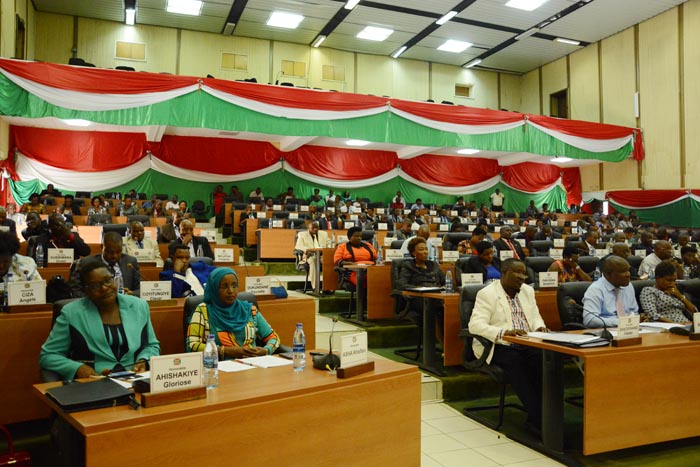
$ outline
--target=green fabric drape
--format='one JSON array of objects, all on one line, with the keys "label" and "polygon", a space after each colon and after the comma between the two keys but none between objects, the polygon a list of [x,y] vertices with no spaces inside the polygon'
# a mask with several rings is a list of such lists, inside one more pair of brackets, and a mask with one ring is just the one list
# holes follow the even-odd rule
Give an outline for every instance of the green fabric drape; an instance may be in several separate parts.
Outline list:
[{"label": "green fabric drape", "polygon": [[[643,209],[634,209],[641,222],[687,227],[700,227],[700,203],[692,198],[684,198],[674,203],[655,208]],[[620,212],[628,214],[630,209],[618,205],[610,201],[610,205]]]}]

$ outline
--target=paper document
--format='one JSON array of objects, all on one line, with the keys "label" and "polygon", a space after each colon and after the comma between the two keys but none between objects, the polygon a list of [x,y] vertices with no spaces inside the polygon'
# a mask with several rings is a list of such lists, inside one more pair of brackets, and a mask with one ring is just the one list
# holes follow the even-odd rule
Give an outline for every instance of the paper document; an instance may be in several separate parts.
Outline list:
[{"label": "paper document", "polygon": [[251,365],[255,367],[263,368],[267,368],[279,366],[292,365],[292,360],[288,360],[274,356],[267,355],[265,356],[254,357],[236,360],[236,361],[247,365]]},{"label": "paper document", "polygon": [[406,289],[407,291],[416,292],[435,292],[440,291],[443,289],[440,287],[407,287]]},{"label": "paper document", "polygon": [[145,371],[147,372],[138,373],[132,376],[121,378],[123,377],[117,378],[110,378],[115,382],[124,387],[131,390],[133,381],[139,379],[150,378],[150,371]]},{"label": "paper document", "polygon": [[225,360],[218,363],[218,369],[224,372],[235,372],[248,370],[256,368],[255,367],[241,363],[237,361],[229,360]]},{"label": "paper document", "polygon": [[527,337],[532,337],[539,338],[546,341],[554,342],[567,343],[582,344],[588,342],[594,341],[599,339],[600,337],[583,334],[557,333],[529,332]]},{"label": "paper document", "polygon": [[668,331],[670,329],[674,327],[681,326],[679,323],[652,322],[651,322],[645,322],[640,324],[640,328],[651,328],[660,329]]}]

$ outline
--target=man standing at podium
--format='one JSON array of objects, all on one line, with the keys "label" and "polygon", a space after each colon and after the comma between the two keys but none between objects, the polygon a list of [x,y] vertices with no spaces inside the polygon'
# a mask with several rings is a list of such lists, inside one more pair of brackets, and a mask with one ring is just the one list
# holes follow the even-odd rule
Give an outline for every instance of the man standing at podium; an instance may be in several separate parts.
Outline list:
[{"label": "man standing at podium", "polygon": [[301,255],[298,266],[307,265],[309,269],[309,279],[311,284],[315,284],[315,280],[319,271],[316,270],[316,263],[312,258],[316,252],[307,252],[308,249],[317,248],[331,248],[329,234],[325,231],[319,230],[319,224],[317,221],[309,222],[307,231],[299,232],[295,247],[295,253]]}]

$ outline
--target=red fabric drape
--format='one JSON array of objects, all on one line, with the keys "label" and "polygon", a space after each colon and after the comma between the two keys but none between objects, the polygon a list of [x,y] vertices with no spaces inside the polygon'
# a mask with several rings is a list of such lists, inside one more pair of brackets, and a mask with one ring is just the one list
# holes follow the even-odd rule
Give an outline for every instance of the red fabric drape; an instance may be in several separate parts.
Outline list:
[{"label": "red fabric drape", "polygon": [[284,107],[317,110],[342,111],[363,110],[385,106],[388,99],[358,94],[293,88],[289,87],[275,86],[243,82],[235,82],[224,80],[208,78],[203,80],[205,85],[223,92],[244,98]]},{"label": "red fabric drape", "polygon": [[30,158],[51,166],[62,169],[84,172],[96,172],[112,170],[123,168],[133,164],[145,156],[146,144],[146,135],[141,133],[103,132],[77,131],[11,126],[10,131],[10,147],[13,152],[16,147],[23,154]]},{"label": "red fabric drape", "polygon": [[165,162],[184,169],[227,175],[235,175],[255,171],[268,167],[281,159],[282,153],[268,142],[240,140],[225,138],[191,137],[164,135],[157,150],[151,149],[156,156]]},{"label": "red fabric drape", "polygon": [[10,73],[37,83],[59,89],[104,94],[134,94],[169,91],[198,83],[198,78],[191,77],[142,72],[134,72],[85,67],[80,67],[48,63],[17,61],[19,60],[0,59],[0,68]]},{"label": "red fabric drape", "polygon": [[555,165],[542,164],[531,162],[525,162],[519,164],[503,167],[503,181],[510,186],[519,190],[534,191],[539,191],[555,183],[560,176],[561,169]]},{"label": "red fabric drape", "polygon": [[577,206],[581,204],[582,200],[582,189],[580,171],[578,167],[574,167],[572,168],[566,168],[562,169],[562,182],[567,194],[567,205],[576,204]]},{"label": "red fabric drape", "polygon": [[489,125],[510,123],[524,120],[524,115],[520,113],[468,107],[400,100],[401,99],[391,99],[390,103],[392,107],[427,119],[458,124],[473,125]]},{"label": "red fabric drape", "polygon": [[294,168],[303,172],[322,177],[338,180],[361,180],[375,177],[386,173],[396,167],[397,156],[394,152],[371,150],[365,150],[312,146],[304,146],[294,151],[284,154],[285,161]]},{"label": "red fabric drape", "polygon": [[467,186],[482,182],[499,174],[499,166],[496,160],[476,158],[468,158],[430,154],[426,154],[411,159],[399,160],[400,168],[410,176],[420,181],[440,186]]},{"label": "red fabric drape", "polygon": [[691,193],[696,195],[700,194],[700,190],[622,190],[618,191],[610,191],[606,193],[606,198],[611,201],[617,204],[639,208],[647,208],[657,206],[668,203]]},{"label": "red fabric drape", "polygon": [[568,135],[591,139],[614,139],[634,135],[634,147],[633,158],[636,160],[643,160],[645,155],[642,138],[642,134],[640,129],[607,124],[596,123],[584,121],[563,119],[539,115],[529,114],[527,116],[528,120],[536,124]]}]

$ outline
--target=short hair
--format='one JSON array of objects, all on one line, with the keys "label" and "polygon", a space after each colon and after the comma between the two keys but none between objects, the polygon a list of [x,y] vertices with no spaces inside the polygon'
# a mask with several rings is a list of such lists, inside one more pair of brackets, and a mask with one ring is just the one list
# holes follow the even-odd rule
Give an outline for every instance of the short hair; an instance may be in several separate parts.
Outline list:
[{"label": "short hair", "polygon": [[698,250],[693,246],[688,245],[681,247],[680,254],[681,252],[681,256],[685,255],[687,253],[692,253],[690,252],[697,254]]},{"label": "short hair", "polygon": [[118,244],[120,245],[124,242],[120,234],[114,231],[108,231],[110,232],[105,233],[103,237],[103,244],[107,244],[108,243],[116,245]]},{"label": "short hair", "polygon": [[603,274],[609,274],[615,272],[620,265],[629,264],[626,260],[620,257],[614,255],[607,258],[604,263],[603,268]]},{"label": "short hair", "polygon": [[479,255],[488,249],[492,249],[493,248],[493,244],[491,242],[487,241],[481,241],[476,245],[476,249]]},{"label": "short hair", "polygon": [[408,247],[407,247],[410,254],[413,255],[414,251],[418,244],[422,243],[426,243],[427,245],[427,241],[422,237],[415,237],[408,242]]},{"label": "short hair", "polygon": [[7,256],[14,256],[19,249],[19,243],[17,237],[13,233],[9,232],[0,232],[0,256],[4,257]]},{"label": "short hair", "polygon": [[516,263],[524,264],[521,260],[514,258],[508,258],[501,263],[501,271],[502,275],[504,275],[513,268]]},{"label": "short hair", "polygon": [[348,240],[356,233],[358,232],[362,232],[362,229],[359,227],[355,226],[348,228],[347,234]]},{"label": "short hair", "polygon": [[477,227],[472,231],[472,236],[475,236],[480,235],[484,236],[486,235],[486,231],[483,228]]},{"label": "short hair", "polygon": [[32,193],[29,197],[30,200],[35,198],[39,198],[39,194],[37,193]]},{"label": "short hair", "polygon": [[74,195],[68,194],[67,193],[64,197],[64,200],[70,199],[72,200],[74,199]]},{"label": "short hair", "polygon": [[99,196],[93,196],[91,199],[91,204],[94,203],[95,200],[98,200],[99,202],[100,198]]},{"label": "short hair", "polygon": [[577,246],[575,245],[568,245],[564,247],[562,254],[563,257],[568,257],[570,258],[573,254],[577,255],[579,254],[579,250]]},{"label": "short hair", "polygon": [[168,249],[169,257],[173,258],[174,257],[177,250],[182,249],[189,251],[189,246],[185,244],[172,242],[168,245]]},{"label": "short hair", "polygon": [[676,274],[676,268],[674,264],[667,260],[659,263],[655,268],[655,277],[668,277]]},{"label": "short hair", "polygon": [[632,227],[626,227],[623,232],[626,233],[634,233],[635,231],[636,230]]},{"label": "short hair", "polygon": [[80,268],[80,274],[79,272],[80,281],[82,286],[86,286],[87,280],[88,275],[99,268],[103,268],[107,269],[107,266],[104,262],[100,256],[96,257],[92,256],[90,257],[86,257],[80,260],[79,264]]},{"label": "short hair", "polygon": [[36,217],[39,219],[40,219],[40,215],[35,211],[30,211],[26,216],[27,221],[31,215],[31,217]]},{"label": "short hair", "polygon": [[139,221],[135,221],[137,220],[130,222],[130,229],[133,230],[135,226],[136,227],[140,227],[139,226],[143,228],[144,227],[142,223]]}]

